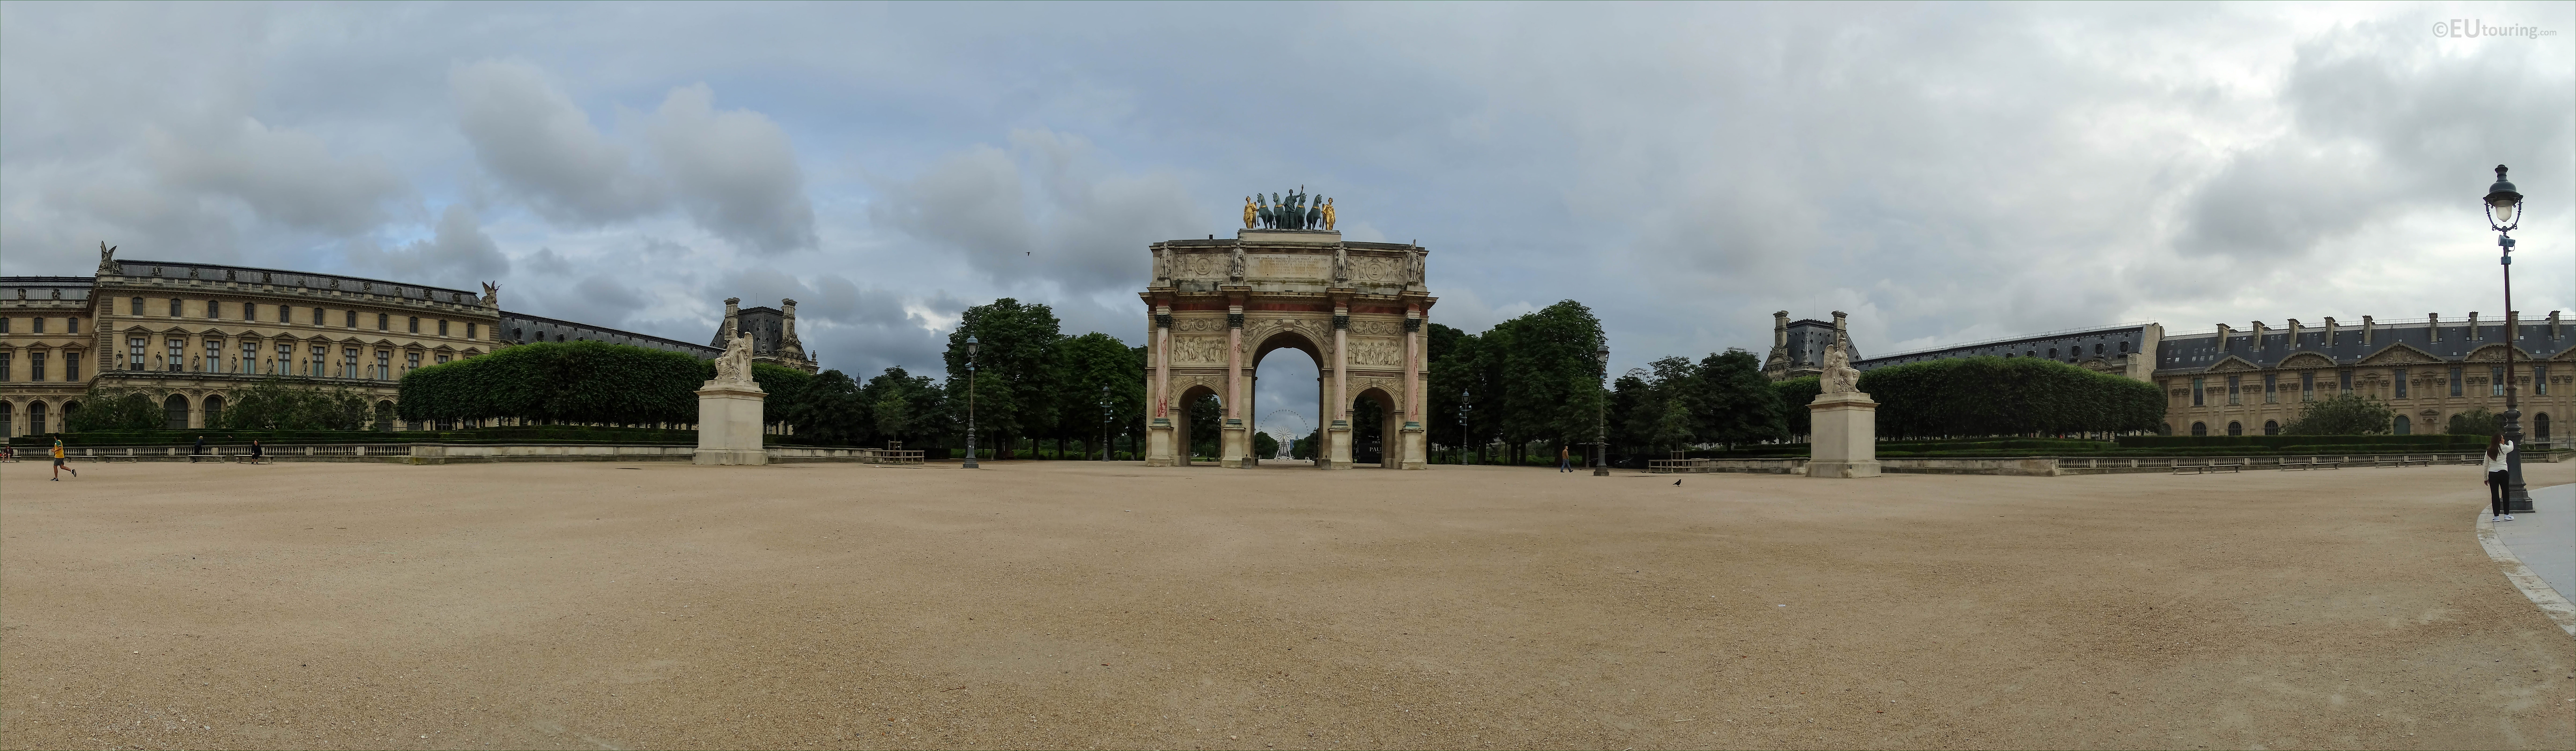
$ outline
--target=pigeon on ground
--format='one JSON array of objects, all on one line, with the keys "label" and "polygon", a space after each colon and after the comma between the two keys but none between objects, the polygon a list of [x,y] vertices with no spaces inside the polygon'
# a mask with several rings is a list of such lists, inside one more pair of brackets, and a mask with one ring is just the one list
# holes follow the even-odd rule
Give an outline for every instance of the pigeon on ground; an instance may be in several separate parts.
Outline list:
[{"label": "pigeon on ground", "polygon": [[1673,484],[1677,486],[1682,484],[1682,483],[1681,479],[1676,479],[1678,480]]}]

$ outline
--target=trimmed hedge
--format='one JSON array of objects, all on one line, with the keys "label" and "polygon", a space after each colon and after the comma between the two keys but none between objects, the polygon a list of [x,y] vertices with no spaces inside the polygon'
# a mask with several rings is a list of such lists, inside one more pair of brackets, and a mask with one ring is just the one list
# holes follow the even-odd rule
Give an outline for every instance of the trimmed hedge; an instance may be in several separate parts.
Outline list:
[{"label": "trimmed hedge", "polygon": [[191,445],[198,436],[204,436],[210,444],[237,445],[256,439],[266,443],[396,444],[434,442],[465,443],[600,443],[633,444],[672,443],[695,444],[696,431],[568,425],[539,425],[443,431],[413,431],[391,432],[355,430],[235,430],[213,429],[82,432],[62,435],[67,445],[103,446],[110,445]]},{"label": "trimmed hedge", "polygon": [[1881,404],[1877,411],[1877,433],[1892,437],[1994,436],[2041,433],[2153,431],[2162,425],[2166,398],[2157,385],[2046,359],[1984,356],[1941,360],[1880,368],[1863,374],[1857,386]]},{"label": "trimmed hedge", "polygon": [[2435,434],[2431,435],[2256,435],[2234,436],[2122,436],[2116,442],[2123,448],[2271,447],[2283,447],[2305,445],[2368,446],[2394,450],[2439,451],[2460,450],[2483,450],[2489,439],[2486,435]]},{"label": "trimmed hedge", "polygon": [[698,405],[694,391],[714,376],[713,364],[685,354],[602,342],[550,342],[505,347],[489,354],[417,369],[405,374],[401,381],[397,413],[404,420],[516,418],[577,423],[638,424],[696,422]]}]

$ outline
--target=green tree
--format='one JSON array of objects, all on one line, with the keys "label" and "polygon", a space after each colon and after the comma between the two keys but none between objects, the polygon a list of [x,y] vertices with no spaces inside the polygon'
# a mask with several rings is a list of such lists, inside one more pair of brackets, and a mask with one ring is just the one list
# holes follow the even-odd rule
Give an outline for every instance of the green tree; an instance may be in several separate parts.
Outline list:
[{"label": "green tree", "polygon": [[2469,411],[2452,415],[2449,419],[2446,433],[2460,435],[2477,435],[2490,436],[2502,434],[2502,417],[2483,408],[2477,408]]},{"label": "green tree", "polygon": [[[1761,372],[1760,358],[1743,349],[1732,348],[1700,360],[1690,382],[1689,408],[1695,417],[1692,432],[1700,442],[1733,445],[1783,439],[1790,433],[1780,393]],[[1804,412],[1804,403],[1797,410]]]},{"label": "green tree", "polygon": [[1812,414],[1808,407],[1821,392],[1821,380],[1816,375],[1779,381],[1770,384],[1781,409],[1784,433],[1787,437],[1796,438],[1807,436],[1811,432]]},{"label": "green tree", "polygon": [[1276,456],[1279,445],[1277,439],[1267,432],[1257,433],[1254,442],[1255,457],[1267,459]]},{"label": "green tree", "polygon": [[1863,374],[1858,388],[1879,402],[1877,430],[1882,437],[1901,438],[2151,431],[2161,425],[2165,397],[2156,385],[2041,358],[1966,357],[1879,368]]},{"label": "green tree", "polygon": [[367,396],[335,382],[327,385],[280,376],[270,376],[229,394],[217,428],[243,430],[356,430],[364,428],[372,413]]},{"label": "green tree", "polygon": [[[986,305],[970,307],[962,315],[960,325],[951,333],[944,359],[950,378],[949,397],[963,405],[971,399],[977,429],[997,439],[993,443],[1000,458],[1009,458],[1018,438],[1055,426],[1059,402],[1053,395],[1060,378],[1056,349],[1061,339],[1060,323],[1046,304],[1024,304],[1009,297]],[[981,343],[971,395],[964,375],[968,372],[965,341],[971,336]]]},{"label": "green tree", "polygon": [[811,376],[800,388],[795,397],[777,417],[795,427],[795,436],[804,441],[832,445],[858,446],[873,443],[876,436],[875,425],[866,402],[862,401],[859,385],[847,375],[837,370],[825,370]]},{"label": "green tree", "polygon": [[[953,431],[957,426],[948,409],[944,391],[927,376],[913,376],[900,367],[890,367],[878,376],[872,377],[860,391],[858,400],[868,405],[870,422],[874,430],[871,442],[890,441],[921,442]],[[927,442],[914,448],[927,447]]]},{"label": "green tree", "polygon": [[2389,433],[2396,414],[2379,400],[2346,391],[2331,397],[2306,403],[2299,416],[2284,426],[2283,433],[2293,435],[2364,435]]},{"label": "green tree", "polygon": [[[504,347],[489,354],[415,369],[402,376],[397,411],[406,420],[518,418],[541,422],[616,424],[695,423],[698,409],[695,391],[714,376],[713,364],[682,353],[601,342],[547,342]],[[754,367],[756,380],[764,366]]]},{"label": "green tree", "polygon": [[[1124,435],[1130,416],[1141,415],[1145,400],[1145,376],[1138,355],[1143,349],[1130,347],[1108,334],[1093,332],[1063,339],[1057,346],[1059,386],[1055,391],[1059,423],[1053,432],[1058,441],[1058,456],[1068,456],[1064,443],[1068,438],[1081,441],[1087,446],[1099,442],[1103,427],[1102,400],[1107,393],[1114,433]],[[1097,453],[1096,446],[1084,453]]]},{"label": "green tree", "polygon": [[69,432],[140,430],[161,429],[165,424],[165,412],[160,402],[140,389],[107,386],[94,381],[81,399],[82,408],[64,418],[64,430]]},{"label": "green tree", "polygon": [[1606,367],[1593,353],[1607,341],[1598,319],[1587,307],[1569,299],[1505,322],[1481,336],[1494,349],[1498,367],[1486,371],[1489,376],[1499,376],[1499,427],[1504,440],[1517,446],[1515,461],[1531,452],[1531,444],[1545,442],[1550,447],[1591,440],[1607,400]]}]

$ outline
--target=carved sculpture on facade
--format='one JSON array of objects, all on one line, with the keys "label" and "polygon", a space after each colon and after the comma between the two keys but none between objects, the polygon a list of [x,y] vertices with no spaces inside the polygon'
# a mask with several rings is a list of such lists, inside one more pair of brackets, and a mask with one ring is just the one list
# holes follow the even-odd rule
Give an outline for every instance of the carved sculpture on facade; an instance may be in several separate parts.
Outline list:
[{"label": "carved sculpture on facade", "polygon": [[1167,285],[1171,277],[1169,251],[1162,248],[1154,248],[1153,273],[1155,286]]},{"label": "carved sculpture on facade", "polygon": [[482,282],[484,292],[480,299],[480,304],[486,307],[497,308],[498,304],[497,293],[499,286],[496,282]]},{"label": "carved sculpture on facade", "polygon": [[1247,272],[1247,259],[1242,247],[1238,245],[1232,249],[1228,266],[1228,276],[1233,281],[1242,282]]},{"label": "carved sculpture on facade", "polygon": [[1823,393],[1846,393],[1858,391],[1856,382],[1861,373],[1852,366],[1847,350],[1847,336],[1838,337],[1834,343],[1828,346],[1823,368],[1822,389]]},{"label": "carved sculpture on facade", "polygon": [[1405,251],[1405,283],[1409,285],[1418,285],[1424,283],[1426,271],[1423,254],[1418,246],[1408,246]]},{"label": "carved sculpture on facade", "polygon": [[1345,248],[1337,245],[1334,250],[1332,269],[1332,282],[1337,285],[1345,284],[1349,281],[1351,273],[1350,262]]}]

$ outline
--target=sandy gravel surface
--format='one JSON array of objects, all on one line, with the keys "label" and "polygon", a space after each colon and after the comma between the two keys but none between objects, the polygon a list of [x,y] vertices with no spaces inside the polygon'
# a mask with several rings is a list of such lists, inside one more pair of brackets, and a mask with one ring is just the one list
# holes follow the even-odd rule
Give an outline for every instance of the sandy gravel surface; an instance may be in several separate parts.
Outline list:
[{"label": "sandy gravel surface", "polygon": [[[675,465],[84,465],[79,480],[51,483],[36,462],[0,466],[0,741],[6,748],[1399,747],[2133,747],[2576,748],[2576,645],[2524,600],[2483,555],[2470,526],[2484,499],[2473,468],[2031,478],[1898,476],[1856,482],[1740,475],[1587,477],[1535,469],[1446,467],[1427,472],[1179,469],[1075,463],[995,463],[985,472],[828,465],[716,468]],[[2561,463],[2532,468],[2535,485],[2576,481]]]}]

